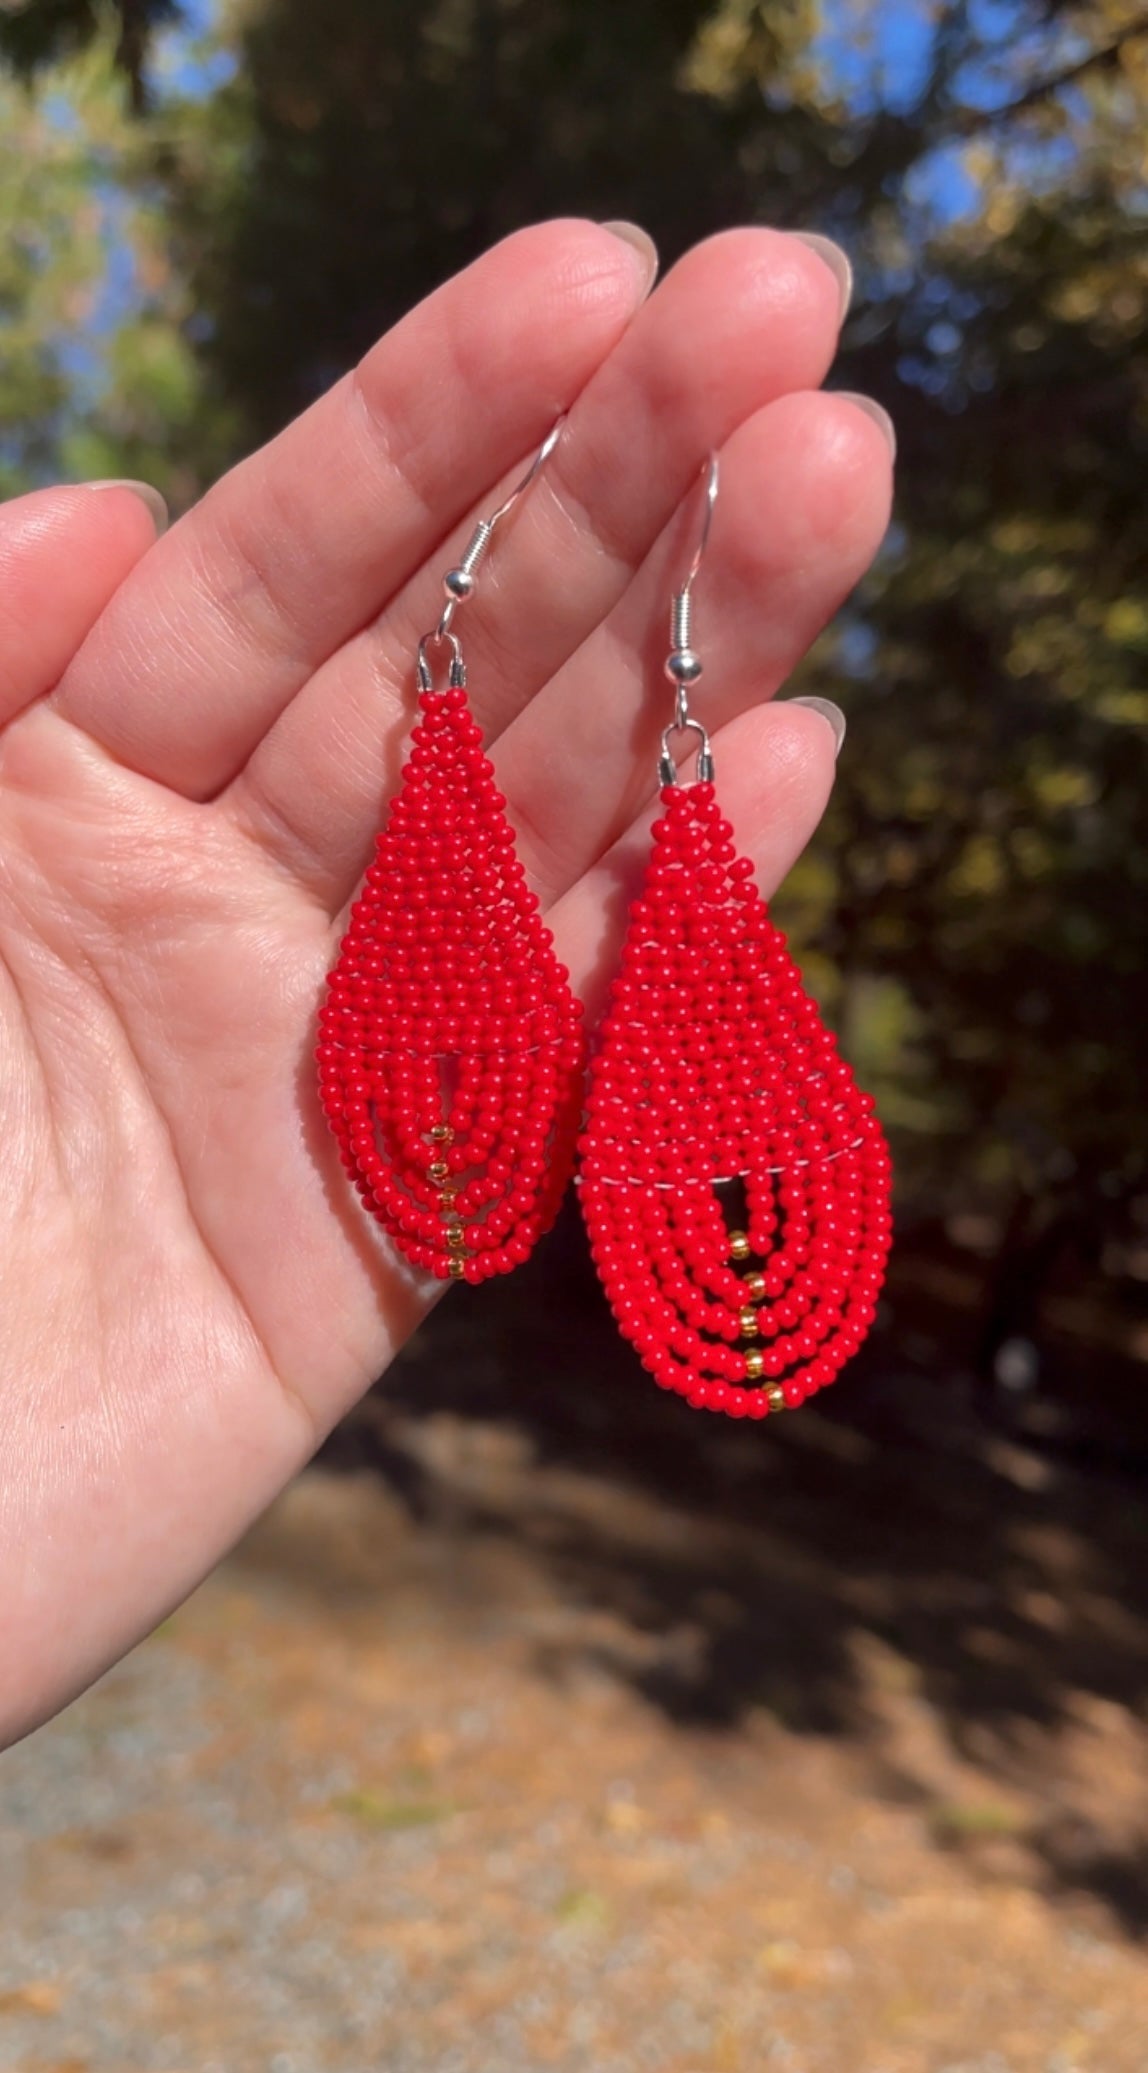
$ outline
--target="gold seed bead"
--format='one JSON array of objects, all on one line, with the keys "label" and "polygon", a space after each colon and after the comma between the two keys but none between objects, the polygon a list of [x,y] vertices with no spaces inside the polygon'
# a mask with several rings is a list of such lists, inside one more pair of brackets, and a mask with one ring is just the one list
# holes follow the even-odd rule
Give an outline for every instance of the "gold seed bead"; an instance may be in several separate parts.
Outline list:
[{"label": "gold seed bead", "polygon": [[784,1411],[787,1407],[784,1392],[780,1384],[774,1382],[766,1391],[772,1411]]},{"label": "gold seed bead", "polygon": [[766,1295],[765,1277],[757,1272],[745,1278],[744,1285],[747,1294],[754,1303],[760,1302]]},{"label": "gold seed bead", "polygon": [[453,1251],[465,1251],[465,1236],[463,1228],[459,1223],[448,1228],[447,1235],[447,1245]]},{"label": "gold seed bead", "polygon": [[465,1277],[465,1264],[463,1258],[455,1256],[448,1261],[448,1272],[449,1278],[457,1280]]},{"label": "gold seed bead", "polygon": [[737,1260],[744,1260],[749,1256],[751,1248],[746,1233],[740,1230],[729,1233],[729,1248],[731,1256]]},{"label": "gold seed bead", "polygon": [[738,1320],[741,1337],[757,1337],[759,1328],[756,1310],[748,1306],[740,1310]]},{"label": "gold seed bead", "polygon": [[433,1127],[429,1133],[431,1141],[435,1143],[449,1144],[453,1142],[454,1134],[453,1129],[448,1124],[441,1124]]},{"label": "gold seed bead", "polygon": [[444,1211],[452,1208],[456,1200],[458,1192],[456,1187],[450,1186],[442,1189],[438,1196],[438,1207]]},{"label": "gold seed bead", "polygon": [[745,1354],[746,1372],[747,1379],[757,1381],[761,1379],[764,1369],[764,1354],[758,1349],[751,1349]]},{"label": "gold seed bead", "polygon": [[429,1177],[433,1182],[441,1182],[447,1179],[450,1170],[448,1164],[441,1160],[436,1160],[430,1164],[428,1169]]}]

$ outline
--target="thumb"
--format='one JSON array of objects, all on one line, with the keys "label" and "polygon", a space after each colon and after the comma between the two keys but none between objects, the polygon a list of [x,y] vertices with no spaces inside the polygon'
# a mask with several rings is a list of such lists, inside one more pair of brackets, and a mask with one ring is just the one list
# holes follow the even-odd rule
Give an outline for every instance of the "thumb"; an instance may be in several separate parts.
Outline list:
[{"label": "thumb", "polygon": [[160,494],[144,484],[111,482],[40,490],[0,504],[0,726],[54,686],[117,588],[166,524],[166,509]]}]

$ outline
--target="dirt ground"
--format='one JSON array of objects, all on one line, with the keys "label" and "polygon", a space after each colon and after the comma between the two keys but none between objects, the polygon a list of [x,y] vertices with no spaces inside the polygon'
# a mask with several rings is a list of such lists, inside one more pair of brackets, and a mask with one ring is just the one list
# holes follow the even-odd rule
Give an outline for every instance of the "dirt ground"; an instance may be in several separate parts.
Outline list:
[{"label": "dirt ground", "polygon": [[[0,1761],[0,2068],[37,2073],[749,2073],[1143,2073],[1148,2064],[1148,1980],[1141,1939],[1148,1841],[1148,1738],[1137,1701],[1148,1629],[1120,1579],[1143,1569],[1140,1512],[1011,1446],[975,1464],[947,1443],[932,1464],[905,1430],[883,1439],[805,1412],[766,1451],[737,1432],[706,1434],[706,1475],[672,1500],[652,1469],[655,1425],[625,1439],[625,1474],[550,1448],[528,1420],[403,1405],[421,1384],[417,1354],[400,1386],[284,1498],[241,1550],[166,1627],[61,1720]],[[869,1493],[860,1516],[840,1503],[845,1477]],[[680,1428],[695,1462],[697,1420]]]}]

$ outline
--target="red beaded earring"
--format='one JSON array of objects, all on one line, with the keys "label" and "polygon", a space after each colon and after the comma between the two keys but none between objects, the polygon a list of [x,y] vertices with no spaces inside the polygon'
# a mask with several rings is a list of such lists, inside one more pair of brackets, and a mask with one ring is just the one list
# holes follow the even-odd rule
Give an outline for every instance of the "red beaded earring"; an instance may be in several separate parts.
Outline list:
[{"label": "red beaded earring", "polygon": [[[522,1263],[555,1217],[572,1167],[583,1056],[581,1013],[515,851],[514,836],[466,696],[464,655],[451,621],[469,596],[492,535],[530,485],[559,437],[557,425],[521,483],[489,520],[479,522],[459,563],[444,578],[446,604],[437,626],[417,646],[420,715],[398,791],[350,918],[320,1017],[319,1076],[321,1103],[361,1199],[410,1263],[443,1279],[480,1281]],[[447,684],[435,688],[429,654],[435,646],[450,653]]]},{"label": "red beaded earring", "polygon": [[[581,1198],[595,1262],[620,1329],[661,1388],[679,1392],[692,1407],[757,1418],[800,1403],[834,1379],[872,1326],[891,1238],[889,1157],[871,1097],[858,1090],[757,891],[751,861],[738,855],[715,796],[707,730],[690,713],[688,691],[702,667],[690,644],[691,588],[706,546],[719,479],[715,456],[709,461],[703,534],[686,582],[674,598],[668,675],[677,688],[674,716],[662,737],[661,803],[645,885],[630,914],[621,963],[591,1070],[581,1166]],[[681,784],[670,749],[671,736],[685,729],[699,737],[696,782]]]}]

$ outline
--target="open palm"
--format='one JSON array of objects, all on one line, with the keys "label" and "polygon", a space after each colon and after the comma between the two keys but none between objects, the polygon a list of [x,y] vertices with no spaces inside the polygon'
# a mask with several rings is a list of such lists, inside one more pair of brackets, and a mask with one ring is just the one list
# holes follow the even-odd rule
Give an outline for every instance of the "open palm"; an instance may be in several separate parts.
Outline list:
[{"label": "open palm", "polygon": [[722,798],[769,891],[813,830],[832,779],[833,736],[816,713],[764,704],[871,557],[886,522],[890,448],[870,416],[818,390],[835,348],[840,312],[836,278],[806,243],[768,231],[730,233],[689,254],[649,300],[641,254],[605,229],[571,222],[519,233],[389,333],[357,370],[145,552],[143,507],[125,490],[49,492],[0,513],[0,955],[4,1422],[0,1451],[0,1732],[12,1738],[81,1687],[197,1581],[394,1354],[431,1299],[363,1215],[325,1131],[311,1082],[315,1011],[346,908],[396,779],[413,709],[412,645],[438,615],[441,569],[563,409],[570,414],[559,448],[492,554],[465,628],[473,708],[485,728],[525,862],[592,1018],[616,942],[652,793],[665,603],[686,541],[678,509],[708,448],[722,449],[724,489],[698,613],[708,672],[698,702],[714,735]]}]

